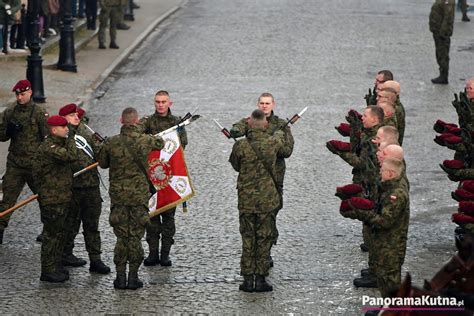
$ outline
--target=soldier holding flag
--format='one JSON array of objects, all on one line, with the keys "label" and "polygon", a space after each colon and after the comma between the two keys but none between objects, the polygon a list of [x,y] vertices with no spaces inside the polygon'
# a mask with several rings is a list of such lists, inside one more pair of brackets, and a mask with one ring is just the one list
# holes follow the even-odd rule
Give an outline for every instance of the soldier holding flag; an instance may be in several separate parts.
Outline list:
[{"label": "soldier holding flag", "polygon": [[[172,262],[169,258],[171,247],[174,243],[174,236],[176,231],[175,222],[175,218],[176,206],[166,211],[151,218],[150,223],[146,230],[146,240],[149,246],[149,255],[144,261],[144,265],[149,266],[153,266],[159,264],[162,266],[171,266]],[[170,99],[169,93],[165,90],[161,90],[156,93],[154,98],[155,108],[155,113],[150,116],[146,116],[141,119],[139,126],[142,132],[148,134],[156,134],[176,125],[181,121],[180,117],[172,115],[170,108],[173,103]],[[179,139],[183,150],[187,144],[187,136],[184,127],[178,129]],[[161,240],[161,253],[159,250],[160,238]]]}]

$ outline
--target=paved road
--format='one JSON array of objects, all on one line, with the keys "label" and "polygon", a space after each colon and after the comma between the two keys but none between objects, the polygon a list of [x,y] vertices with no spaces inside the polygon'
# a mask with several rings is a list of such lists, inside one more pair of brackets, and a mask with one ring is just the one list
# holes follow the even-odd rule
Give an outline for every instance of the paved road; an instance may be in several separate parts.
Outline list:
[{"label": "paved road", "polygon": [[[15,215],[0,251],[0,313],[145,313],[168,312],[267,314],[276,313],[299,313],[355,315],[361,312],[361,295],[377,295],[377,291],[353,289],[352,280],[365,265],[366,255],[360,252],[361,228],[359,223],[341,218],[338,212],[339,201],[334,196],[335,186],[350,183],[350,168],[326,150],[324,145],[327,140],[339,137],[333,127],[342,121],[347,108],[363,108],[366,89],[372,86],[376,70],[390,68],[402,85],[402,99],[408,113],[405,146],[411,190],[411,224],[404,270],[410,270],[417,284],[430,277],[454,251],[452,235],[455,225],[450,222],[450,215],[455,209],[455,202],[449,198],[455,184],[448,180],[438,166],[441,161],[452,157],[452,153],[433,143],[432,123],[439,117],[453,122],[455,114],[450,105],[451,93],[460,91],[466,78],[474,74],[472,23],[461,23],[458,14],[452,44],[451,85],[444,87],[430,85],[429,79],[437,75],[432,38],[427,28],[430,1],[391,0],[345,1],[264,0],[248,1],[190,0],[182,9],[158,29],[96,93],[90,108],[91,125],[106,136],[119,132],[118,118],[123,107],[134,106],[144,115],[153,113],[153,94],[159,89],[169,90],[174,101],[173,112],[181,115],[199,105],[202,118],[188,128],[189,140],[186,156],[198,195],[189,202],[189,214],[178,213],[176,243],[172,251],[173,268],[143,267],[139,273],[145,282],[145,288],[134,292],[114,291],[112,284],[115,275],[102,276],[90,275],[86,267],[71,270],[71,280],[63,285],[50,285],[39,282],[39,245],[32,240],[41,231],[37,205],[26,207]],[[275,265],[270,276],[275,292],[264,294],[246,294],[238,291],[240,242],[235,184],[236,175],[227,161],[233,143],[221,135],[211,121],[215,117],[227,126],[254,110],[257,96],[264,91],[274,92],[277,102],[276,113],[283,117],[289,117],[306,105],[310,107],[304,118],[293,129],[296,143],[293,155],[288,161],[288,171],[285,183],[285,209],[279,214],[280,242],[273,250]],[[103,189],[104,206],[101,222],[105,262],[111,263],[115,238],[107,221],[110,203],[107,194]],[[82,236],[77,239],[76,253],[86,258]],[[107,186],[107,172],[102,172],[102,177]]]}]

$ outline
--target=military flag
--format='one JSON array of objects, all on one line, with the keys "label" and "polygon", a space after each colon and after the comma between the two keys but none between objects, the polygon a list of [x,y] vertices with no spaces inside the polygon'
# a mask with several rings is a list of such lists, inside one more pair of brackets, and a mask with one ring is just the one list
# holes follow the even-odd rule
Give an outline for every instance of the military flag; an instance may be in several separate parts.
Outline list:
[{"label": "military flag", "polygon": [[152,217],[164,212],[193,197],[195,192],[186,165],[183,151],[178,134],[177,129],[172,129],[160,135],[163,139],[165,143],[163,149],[151,152],[148,157],[148,174],[151,181],[157,191],[149,200],[149,215]]}]

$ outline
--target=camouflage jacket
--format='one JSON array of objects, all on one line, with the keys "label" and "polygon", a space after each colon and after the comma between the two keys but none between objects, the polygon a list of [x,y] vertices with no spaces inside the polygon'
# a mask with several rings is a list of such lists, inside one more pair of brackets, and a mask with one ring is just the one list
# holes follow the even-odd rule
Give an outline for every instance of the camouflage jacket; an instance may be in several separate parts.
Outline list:
[{"label": "camouflage jacket", "polygon": [[398,255],[405,248],[406,244],[409,221],[409,200],[408,185],[406,181],[406,177],[401,176],[389,181],[382,182],[380,196],[375,210],[356,210],[355,212],[358,219],[363,221],[371,227],[371,239],[374,243],[374,248],[381,252],[384,249],[392,251]]},{"label": "camouflage jacket", "polygon": [[40,144],[34,160],[33,178],[38,191],[38,199],[41,206],[64,203],[69,203],[72,198],[72,189],[73,177],[72,164],[77,158],[78,151],[75,142],[73,133],[71,133],[68,138],[64,138],[55,136],[49,136],[45,138],[45,141]]},{"label": "camouflage jacket", "polygon": [[429,18],[429,26],[430,30],[433,34],[437,36],[448,37],[452,36],[453,31],[453,27],[455,15],[455,0],[435,0],[435,2],[432,6]]},{"label": "camouflage jacket", "polygon": [[125,0],[99,0],[100,9],[101,8],[105,8],[122,6],[126,5]]},{"label": "camouflage jacket", "polygon": [[[110,183],[109,192],[112,204],[125,205],[144,205],[148,206],[148,201],[150,196],[149,185],[146,176],[137,165],[129,151],[134,152],[146,170],[148,165],[147,160],[149,153],[153,150],[159,150],[163,148],[164,144],[163,140],[159,137],[155,137],[150,135],[143,135],[137,126],[123,125],[119,134],[107,139],[97,157],[100,167],[105,168],[110,168],[109,173],[109,179]],[[130,144],[134,147],[131,148],[126,144]]]},{"label": "camouflage jacket", "polygon": [[401,103],[399,98],[398,98],[395,104],[395,113],[397,124],[397,128],[399,133],[399,137],[398,141],[400,145],[401,146],[403,142],[405,127],[405,110],[403,104]]},{"label": "camouflage jacket", "polygon": [[[152,115],[143,117],[140,121],[138,126],[142,133],[150,134],[154,135],[167,129],[177,124],[181,119],[181,117],[172,115],[169,109],[167,116],[163,117],[158,115],[156,112]],[[187,134],[184,127],[178,131],[179,136],[181,144],[184,149],[188,143]]]},{"label": "camouflage jacket", "polygon": [[[88,145],[91,150],[79,148],[83,146],[76,139],[76,144],[78,148],[78,155],[77,160],[72,163],[73,173],[81,170],[96,162],[96,156],[101,148],[101,145],[95,142],[89,131],[88,131],[82,123],[77,126],[69,125],[69,129],[75,131],[75,138],[80,137],[84,138]],[[85,172],[74,178],[73,187],[78,189],[83,188],[88,188],[95,187],[99,186],[99,176],[97,168],[94,168]]]},{"label": "camouflage jacket", "polygon": [[229,160],[235,170],[239,173],[237,182],[238,196],[238,208],[241,213],[266,213],[277,209],[280,205],[280,195],[271,176],[252,148],[250,142],[256,146],[265,160],[265,164],[271,168],[274,175],[277,156],[283,151],[283,132],[279,131],[272,136],[269,135],[267,131],[258,129],[248,129],[246,138],[237,141],[234,145]]},{"label": "camouflage jacket", "polygon": [[[283,147],[282,151],[278,154],[276,164],[276,178],[279,186],[283,188],[284,177],[286,169],[285,158],[289,158],[291,156],[294,146],[294,139],[292,135],[290,127],[283,128],[284,135],[283,140]],[[247,117],[238,122],[233,125],[230,131],[231,135],[236,138],[246,136],[249,130],[248,121]],[[269,135],[273,135],[276,131],[280,129],[286,124],[285,120],[281,119],[273,113],[266,119],[269,123],[267,130],[266,130]]]},{"label": "camouflage jacket", "polygon": [[[7,162],[17,167],[31,169],[33,158],[40,144],[48,133],[48,128],[46,123],[48,116],[47,112],[41,107],[31,101],[25,105],[17,105],[4,111],[1,116],[0,125],[0,141],[6,141],[10,140],[9,151],[7,158]],[[18,128],[13,134],[7,134],[8,125],[17,124]]]},{"label": "camouflage jacket", "polygon": [[367,129],[364,128],[361,137],[360,145],[355,151],[347,152],[338,152],[337,154],[345,161],[353,167],[353,183],[375,183],[375,179],[378,175],[379,168],[376,157],[377,146],[372,141],[375,137],[378,129],[381,125],[377,125]]}]

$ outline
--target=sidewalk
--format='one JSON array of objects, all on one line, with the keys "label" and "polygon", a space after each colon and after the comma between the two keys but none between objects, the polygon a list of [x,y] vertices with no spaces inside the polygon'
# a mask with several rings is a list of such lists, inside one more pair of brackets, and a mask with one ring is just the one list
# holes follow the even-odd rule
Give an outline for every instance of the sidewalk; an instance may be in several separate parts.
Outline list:
[{"label": "sidewalk", "polygon": [[[43,55],[43,71],[44,91],[46,98],[46,103],[42,104],[50,114],[57,114],[59,108],[68,103],[82,103],[87,110],[87,102],[93,92],[113,71],[156,27],[162,21],[178,10],[185,0],[137,0],[136,2],[141,8],[134,10],[135,21],[124,21],[132,27],[127,31],[118,30],[117,42],[121,49],[98,50],[97,32],[84,30],[75,33],[75,41],[90,41],[76,52],[77,73],[60,71],[55,69],[55,65],[58,59],[58,50],[53,50]],[[15,59],[0,61],[0,112],[3,112],[8,105],[14,104],[15,98],[11,90],[16,81],[26,78],[26,70],[27,64],[26,60]],[[0,144],[0,175],[4,173],[8,146],[9,142]],[[109,36],[107,31],[106,37],[108,48]]]}]

